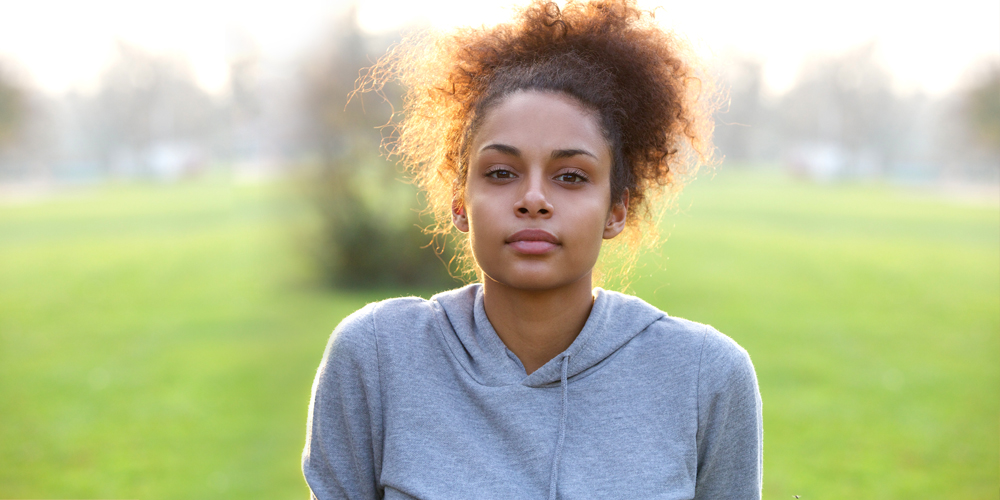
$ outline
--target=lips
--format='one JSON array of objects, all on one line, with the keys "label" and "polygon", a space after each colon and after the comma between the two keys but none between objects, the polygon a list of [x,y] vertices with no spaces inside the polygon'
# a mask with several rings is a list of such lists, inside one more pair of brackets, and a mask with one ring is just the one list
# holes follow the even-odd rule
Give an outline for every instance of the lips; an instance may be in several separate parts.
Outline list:
[{"label": "lips", "polygon": [[539,255],[547,253],[559,246],[559,242],[555,235],[544,230],[540,229],[525,229],[517,232],[507,238],[506,243],[514,250],[519,253],[530,255]]}]

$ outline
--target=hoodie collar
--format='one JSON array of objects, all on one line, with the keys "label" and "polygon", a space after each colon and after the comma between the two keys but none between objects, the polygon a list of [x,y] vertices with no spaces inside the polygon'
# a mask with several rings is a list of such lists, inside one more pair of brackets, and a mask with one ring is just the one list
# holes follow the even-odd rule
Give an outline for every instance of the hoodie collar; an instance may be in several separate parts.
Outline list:
[{"label": "hoodie collar", "polygon": [[483,384],[493,386],[517,384],[536,387],[558,384],[562,378],[563,358],[570,356],[565,374],[570,379],[590,369],[611,355],[665,314],[639,298],[595,288],[595,301],[587,321],[580,333],[569,347],[530,375],[526,375],[522,366],[502,342],[486,316],[481,284],[473,284],[459,289],[435,295],[432,300],[441,310],[439,326],[449,348],[471,377]]}]

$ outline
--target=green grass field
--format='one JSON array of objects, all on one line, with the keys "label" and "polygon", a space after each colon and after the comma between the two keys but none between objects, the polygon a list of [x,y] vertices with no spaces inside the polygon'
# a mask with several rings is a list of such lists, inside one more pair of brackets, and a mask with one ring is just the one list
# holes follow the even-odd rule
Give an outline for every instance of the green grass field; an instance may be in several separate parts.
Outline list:
[{"label": "green grass field", "polygon": [[[308,207],[280,186],[236,186],[218,179],[171,186],[114,186],[22,204],[0,204],[0,498],[306,498],[299,465],[310,384],[329,333],[342,317],[371,300],[406,293],[429,295],[431,291],[330,292],[314,286],[299,248],[310,223]],[[663,225],[670,236],[658,253],[646,256],[630,290],[670,313],[714,325],[740,342],[751,354],[759,376],[765,413],[765,499],[996,498],[1000,485],[1000,209],[995,205],[965,205],[926,195],[873,186],[819,186],[793,182],[778,175],[724,170],[717,177],[698,179]]]}]

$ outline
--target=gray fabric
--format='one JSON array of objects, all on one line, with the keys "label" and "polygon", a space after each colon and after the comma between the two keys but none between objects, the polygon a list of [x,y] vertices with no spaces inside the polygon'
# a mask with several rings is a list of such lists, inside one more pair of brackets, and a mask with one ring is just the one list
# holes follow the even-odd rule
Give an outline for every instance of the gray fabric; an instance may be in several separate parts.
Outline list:
[{"label": "gray fabric", "polygon": [[331,337],[314,382],[302,468],[315,499],[545,499],[639,498],[674,499],[755,499],[761,496],[762,460],[761,404],[754,369],[746,352],[731,339],[708,326],[669,316],[635,297],[597,289],[593,310],[579,336],[566,351],[529,375],[496,334],[485,315],[481,285],[473,285],[434,296],[431,300],[402,297],[368,305],[342,321]]}]

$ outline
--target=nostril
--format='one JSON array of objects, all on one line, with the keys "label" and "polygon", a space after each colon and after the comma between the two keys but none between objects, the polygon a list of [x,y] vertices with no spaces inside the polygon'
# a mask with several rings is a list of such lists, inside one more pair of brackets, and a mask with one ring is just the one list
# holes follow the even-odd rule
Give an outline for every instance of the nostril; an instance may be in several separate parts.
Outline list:
[{"label": "nostril", "polygon": [[540,209],[539,212],[541,214],[547,214],[549,211],[546,209]]},{"label": "nostril", "polygon": [[519,209],[518,207],[518,212],[522,214],[526,214],[529,212],[527,208],[521,207]]}]

